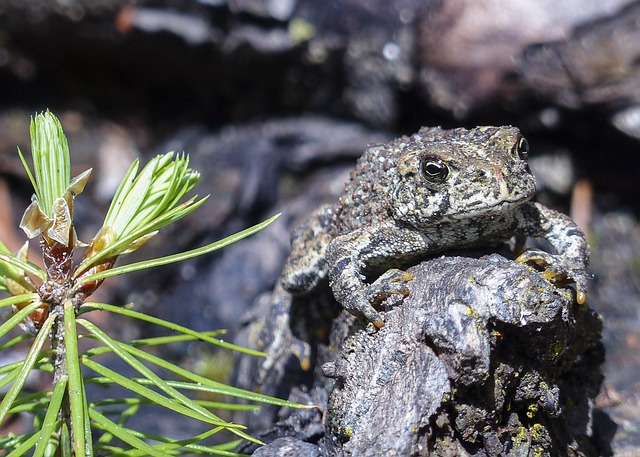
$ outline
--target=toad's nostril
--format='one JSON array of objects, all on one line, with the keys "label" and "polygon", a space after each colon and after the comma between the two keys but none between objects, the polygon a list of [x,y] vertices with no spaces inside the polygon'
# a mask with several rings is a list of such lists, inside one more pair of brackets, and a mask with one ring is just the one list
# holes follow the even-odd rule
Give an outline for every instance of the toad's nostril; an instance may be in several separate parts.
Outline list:
[{"label": "toad's nostril", "polygon": [[471,177],[473,181],[480,182],[485,182],[491,179],[490,173],[486,170],[482,169],[473,169],[471,173]]}]

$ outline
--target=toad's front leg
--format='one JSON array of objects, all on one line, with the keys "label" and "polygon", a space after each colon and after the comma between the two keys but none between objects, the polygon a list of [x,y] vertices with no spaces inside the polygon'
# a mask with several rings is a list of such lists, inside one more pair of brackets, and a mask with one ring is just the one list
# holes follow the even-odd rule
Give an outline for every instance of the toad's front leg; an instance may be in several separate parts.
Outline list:
[{"label": "toad's front leg", "polygon": [[538,203],[529,203],[519,208],[516,213],[519,224],[519,231],[528,236],[532,236],[546,239],[553,247],[555,254],[535,249],[526,251],[516,259],[521,262],[532,261],[545,268],[544,277],[555,281],[566,279],[575,282],[576,292],[576,300],[580,305],[586,301],[587,291],[589,256],[589,248],[584,234],[568,216],[548,208]]},{"label": "toad's front leg", "polygon": [[412,278],[410,274],[394,268],[389,269],[371,284],[366,284],[364,271],[383,271],[390,266],[424,252],[427,248],[424,239],[417,233],[390,225],[384,225],[359,229],[336,238],[328,245],[326,253],[330,286],[337,301],[351,314],[363,316],[380,329],[384,324],[382,318],[374,307],[388,297],[395,294],[406,296],[409,292],[408,283]]}]

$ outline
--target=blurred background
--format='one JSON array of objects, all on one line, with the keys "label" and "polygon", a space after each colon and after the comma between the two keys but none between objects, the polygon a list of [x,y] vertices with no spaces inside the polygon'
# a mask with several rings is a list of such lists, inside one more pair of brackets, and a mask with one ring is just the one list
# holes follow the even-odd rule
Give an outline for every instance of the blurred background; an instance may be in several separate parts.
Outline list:
[{"label": "blurred background", "polygon": [[[592,279],[588,302],[604,319],[605,379],[597,407],[612,418],[613,450],[616,455],[640,455],[640,127],[640,2],[625,0],[331,0],[166,0],[146,1],[100,0],[0,0],[0,239],[14,251],[25,241],[17,225],[32,192],[15,150],[29,151],[29,116],[48,108],[59,116],[69,140],[75,174],[93,166],[93,178],[76,205],[80,239],[89,240],[97,230],[112,195],[132,160],[172,150],[187,152],[203,177],[197,192],[212,196],[198,213],[156,237],[130,261],[170,253],[211,242],[283,210],[283,216],[267,230],[216,255],[178,265],[105,282],[97,299],[119,304],[134,302],[146,312],[201,330],[227,328],[232,333],[256,297],[272,288],[287,254],[289,229],[320,202],[335,200],[364,146],[414,132],[422,125],[463,126],[512,124],[521,128],[531,145],[531,165],[538,179],[539,201],[572,215],[587,234],[592,246]],[[184,346],[167,355],[198,371],[224,380],[230,362],[197,346]],[[156,331],[107,321],[114,331],[130,338]],[[176,430],[169,418],[149,420],[161,431]]]}]

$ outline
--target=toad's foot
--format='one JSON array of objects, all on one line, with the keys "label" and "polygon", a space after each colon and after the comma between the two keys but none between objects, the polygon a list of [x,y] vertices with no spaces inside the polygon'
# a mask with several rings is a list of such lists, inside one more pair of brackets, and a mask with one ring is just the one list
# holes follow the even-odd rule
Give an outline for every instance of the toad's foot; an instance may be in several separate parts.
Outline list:
[{"label": "toad's foot", "polygon": [[377,328],[383,327],[384,323],[381,316],[374,307],[378,305],[387,298],[393,295],[407,296],[410,292],[408,284],[413,278],[411,274],[398,269],[390,269],[378,278],[371,284],[362,291],[355,291],[350,297],[343,300],[344,309],[356,316],[362,315]]},{"label": "toad's foot", "polygon": [[559,256],[553,255],[543,251],[534,249],[523,252],[515,261],[525,263],[530,261],[545,269],[542,274],[543,278],[556,282],[560,282],[568,280],[575,283],[576,291],[576,300],[578,304],[585,304],[587,297],[587,288],[588,276],[585,267],[569,261]]},{"label": "toad's foot", "polygon": [[260,383],[264,380],[276,364],[283,363],[291,356],[295,356],[299,362],[301,370],[308,371],[311,367],[311,348],[309,344],[294,336],[287,322],[285,325],[279,325],[276,327],[268,329],[268,343],[263,339],[261,339],[261,349],[266,355],[266,356],[260,368],[259,377]]},{"label": "toad's foot", "polygon": [[389,269],[372,283],[366,290],[366,296],[368,301],[373,305],[377,305],[390,296],[396,294],[404,296],[408,295],[410,291],[408,285],[409,281],[413,280],[413,276],[409,273],[398,269]]},{"label": "toad's foot", "polygon": [[257,375],[257,385],[264,385],[267,378],[280,366],[284,367],[291,356],[294,356],[299,362],[301,371],[308,372],[311,368],[311,348],[309,344],[300,340],[293,335],[290,330],[283,327],[276,332],[279,334],[273,335],[274,339],[270,345],[262,349],[266,356],[259,368]]},{"label": "toad's foot", "polygon": [[293,297],[285,292],[281,287],[276,286],[271,299],[271,304],[258,340],[258,348],[266,354],[259,368],[257,376],[257,385],[263,385],[266,379],[278,371],[284,371],[286,365],[292,356],[298,360],[302,371],[309,371],[311,367],[311,348],[309,344],[295,335],[291,328],[291,310]]}]

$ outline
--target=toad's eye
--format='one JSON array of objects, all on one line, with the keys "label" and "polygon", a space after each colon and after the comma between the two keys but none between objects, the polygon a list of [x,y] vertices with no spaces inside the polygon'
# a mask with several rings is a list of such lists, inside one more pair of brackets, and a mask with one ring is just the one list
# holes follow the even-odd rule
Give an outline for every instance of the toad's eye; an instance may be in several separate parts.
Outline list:
[{"label": "toad's eye", "polygon": [[434,184],[440,184],[445,181],[449,173],[449,170],[446,164],[441,160],[434,157],[427,157],[422,160],[421,165],[421,171],[423,176],[429,183]]},{"label": "toad's eye", "polygon": [[520,137],[517,144],[513,147],[512,152],[514,156],[516,156],[522,160],[527,160],[528,155],[529,151],[529,143],[524,137]]}]

